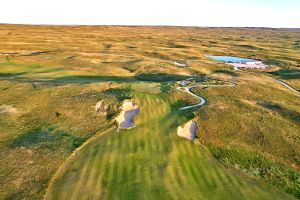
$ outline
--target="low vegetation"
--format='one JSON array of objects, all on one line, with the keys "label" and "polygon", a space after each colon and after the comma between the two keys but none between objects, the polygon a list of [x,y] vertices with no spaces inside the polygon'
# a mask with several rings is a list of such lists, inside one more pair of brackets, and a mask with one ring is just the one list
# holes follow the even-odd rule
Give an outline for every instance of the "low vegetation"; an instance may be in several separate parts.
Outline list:
[{"label": "low vegetation", "polygon": [[122,199],[128,197],[135,199],[207,199],[222,197],[224,199],[254,199],[258,198],[269,199],[281,199],[287,197],[261,184],[240,175],[235,171],[228,171],[218,164],[206,149],[185,139],[179,138],[176,133],[177,126],[189,120],[193,115],[189,112],[180,112],[175,98],[170,98],[166,95],[155,95],[134,93],[134,98],[140,102],[142,111],[136,118],[136,128],[117,132],[113,132],[94,140],[85,148],[80,150],[72,160],[60,168],[46,195],[46,199],[80,199],[84,198],[93,199]]},{"label": "low vegetation", "polygon": [[[299,198],[300,136],[299,114],[300,110],[299,98],[294,93],[268,77],[242,73],[232,69],[226,64],[208,59],[204,55],[230,55],[260,59],[278,67],[261,72],[282,80],[299,90],[300,86],[299,75],[299,30],[234,28],[230,29],[214,28],[149,27],[43,26],[0,25],[0,196],[4,199],[42,199],[48,190],[50,196],[56,194],[58,199],[68,198],[70,191],[74,192],[73,197],[79,198],[83,191],[96,191],[88,194],[109,199],[123,194],[141,199],[146,198],[153,193],[153,198],[212,198],[208,195],[222,195],[226,200],[233,197],[264,198]],[[195,113],[188,111],[181,113],[177,109],[196,101],[189,96],[176,90],[170,82],[178,81],[196,76],[198,81],[218,83],[236,82],[238,87],[192,89],[207,100],[207,104]],[[136,120],[136,129],[126,130],[101,137],[102,132],[116,125],[114,119],[120,111],[120,107],[124,99],[138,99],[141,103],[141,111]],[[198,134],[194,144],[176,137],[176,127],[193,118],[197,120]],[[74,165],[70,166],[65,162],[76,149],[80,149]],[[106,108],[105,112],[95,112],[95,104],[102,100]],[[93,140],[88,150],[81,146],[95,136],[100,140]],[[173,63],[179,60],[186,63],[188,67],[178,67]],[[57,169],[61,176],[52,179]],[[234,186],[238,190],[232,191],[229,186]],[[15,112],[7,112],[8,108]]]}]

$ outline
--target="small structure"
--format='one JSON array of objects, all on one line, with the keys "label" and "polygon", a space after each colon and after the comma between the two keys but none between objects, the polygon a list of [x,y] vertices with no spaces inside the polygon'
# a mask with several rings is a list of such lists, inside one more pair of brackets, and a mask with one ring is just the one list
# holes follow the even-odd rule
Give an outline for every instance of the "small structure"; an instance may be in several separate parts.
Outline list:
[{"label": "small structure", "polygon": [[265,69],[271,67],[267,65],[266,65],[261,62],[260,63],[258,62],[250,62],[246,63],[230,63],[234,68],[236,70],[240,69],[238,68],[253,69]]},{"label": "small structure", "polygon": [[192,77],[187,79],[185,80],[187,81],[191,81],[196,79]]},{"label": "small structure", "polygon": [[270,67],[270,66],[263,64],[262,61],[252,59],[244,58],[239,58],[241,59],[237,59],[234,61],[230,61],[226,62],[233,66],[235,70],[237,70],[241,68],[250,69],[265,69],[269,67]]},{"label": "small structure", "polygon": [[255,65],[253,64],[258,65],[262,64],[262,62],[260,61],[252,60],[254,61],[249,61],[244,63],[242,62],[244,64],[251,65]]},{"label": "small structure", "polygon": [[184,80],[182,82],[181,80],[179,84],[182,86],[187,86],[188,82]]},{"label": "small structure", "polygon": [[271,67],[271,66],[266,65],[261,61],[249,58],[243,58],[232,56],[206,56],[206,57],[217,60],[226,62],[227,63],[233,66],[235,70],[238,70],[239,68],[254,69],[265,69]]}]

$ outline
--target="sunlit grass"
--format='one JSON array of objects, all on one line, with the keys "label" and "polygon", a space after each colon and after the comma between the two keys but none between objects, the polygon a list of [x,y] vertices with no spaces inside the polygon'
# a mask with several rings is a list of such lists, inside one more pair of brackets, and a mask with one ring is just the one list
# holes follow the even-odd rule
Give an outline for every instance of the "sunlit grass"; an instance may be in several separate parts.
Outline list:
[{"label": "sunlit grass", "polygon": [[[104,198],[127,192],[135,197],[146,198],[139,190],[140,186],[146,191],[144,195],[152,192],[159,197],[172,198],[182,197],[180,186],[190,181],[191,187],[183,186],[191,194],[186,197],[200,198],[210,193],[219,181],[229,181],[221,167],[222,178],[214,177],[210,183],[210,173],[215,174],[215,169],[211,168],[201,147],[177,139],[174,134],[176,126],[188,119],[169,109],[172,103],[176,108],[195,101],[168,85],[168,81],[177,81],[193,76],[216,78],[225,81],[237,80],[237,87],[231,88],[194,90],[209,101],[195,116],[199,123],[199,141],[210,149],[219,159],[230,167],[239,166],[245,173],[277,186],[281,190],[299,197],[299,176],[286,176],[279,166],[284,166],[285,170],[292,170],[292,174],[299,173],[299,120],[300,107],[298,97],[281,85],[266,77],[235,72],[228,65],[208,59],[204,55],[231,55],[259,59],[280,67],[269,70],[274,77],[282,79],[297,89],[299,89],[299,30],[195,28],[165,27],[99,27],[81,26],[77,27],[43,26],[0,25],[0,105],[8,105],[16,108],[18,112],[9,114],[0,114],[0,177],[0,197],[14,199],[42,199],[51,178],[59,167],[74,150],[96,134],[100,133],[110,127],[122,101],[137,94],[146,96],[154,102],[147,102],[140,96],[143,108],[140,117],[136,118],[137,128],[114,135],[99,143],[99,149],[94,150],[97,160],[85,158],[96,166],[102,160],[110,160],[104,172],[95,167],[85,173],[101,175],[105,172],[109,174],[108,180],[87,178],[91,181],[85,187],[97,188],[99,193],[106,189],[109,195]],[[261,169],[271,166],[281,170],[276,174],[269,173],[268,176],[253,175],[253,169],[247,169],[244,165],[243,155],[250,154],[264,161]],[[111,180],[115,173],[126,172],[108,168],[118,162],[118,157],[123,162],[131,161],[130,170],[138,172],[130,182],[119,177],[115,180]],[[94,106],[101,99],[109,107],[106,114],[95,112]],[[162,166],[165,173],[173,176],[166,176],[159,180],[156,168],[160,160],[170,165]],[[155,161],[149,166],[142,162],[144,158],[163,152],[165,147],[170,154],[154,155]],[[106,142],[119,142],[124,145],[117,148],[100,145]],[[178,60],[187,62],[188,68],[180,68],[173,63]],[[160,135],[151,137],[151,132],[158,133],[158,129],[166,135],[162,142]],[[124,187],[111,188],[110,181],[114,184],[126,183]],[[147,147],[148,152],[143,154],[138,151],[150,144],[155,147]],[[149,124],[142,117],[144,113],[149,113]],[[144,176],[154,178],[148,181],[143,188]],[[136,150],[133,155],[141,161],[132,160],[130,152]],[[218,186],[216,194],[228,188]],[[112,154],[102,154],[100,150],[110,150]],[[156,183],[163,184],[164,190],[160,191]],[[201,188],[204,194],[195,192],[194,188]],[[128,139],[132,147],[127,149],[125,143]],[[144,139],[139,132],[149,133]],[[228,190],[227,197],[236,195]],[[249,166],[257,167],[252,159]],[[203,183],[202,176],[207,178],[207,184]],[[123,158],[120,150],[127,152]],[[193,171],[195,166],[199,167],[199,171]],[[205,166],[200,165],[202,158]],[[166,120],[160,120],[167,114]],[[85,163],[77,162],[81,166]],[[276,181],[275,174],[280,181]]]}]

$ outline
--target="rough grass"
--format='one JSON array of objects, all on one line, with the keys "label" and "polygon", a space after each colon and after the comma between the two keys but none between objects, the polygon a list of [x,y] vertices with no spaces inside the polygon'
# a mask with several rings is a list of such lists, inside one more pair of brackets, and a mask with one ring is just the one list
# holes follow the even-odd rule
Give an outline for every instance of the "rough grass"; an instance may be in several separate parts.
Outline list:
[{"label": "rough grass", "polygon": [[[107,88],[107,84],[75,85],[59,86],[59,87],[40,85],[33,87],[32,84],[14,83],[7,81],[1,81],[0,105],[10,103],[19,111],[15,114],[9,113],[0,114],[0,141],[1,139],[0,151],[1,159],[0,163],[1,185],[0,193],[3,198],[21,199],[19,198],[41,199],[44,193],[50,178],[56,169],[73,150],[78,147],[88,138],[97,132],[106,129],[109,124],[109,117],[113,116],[117,111],[117,105],[119,101],[112,95],[105,95],[100,91]],[[99,99],[103,99],[107,105],[111,104],[106,117],[95,113],[94,106]]]},{"label": "rough grass", "polygon": [[290,68],[281,69],[270,72],[270,74],[277,78],[281,79],[288,83],[289,85],[293,86],[296,90],[300,91],[300,72],[299,68],[293,67],[288,67]]},{"label": "rough grass", "polygon": [[[299,120],[300,114],[298,97],[291,92],[271,83],[263,78],[255,77],[259,80],[252,79],[251,85],[242,82],[238,82],[238,87],[234,88],[213,89],[209,88],[202,90],[198,90],[198,93],[203,95],[208,101],[208,103],[204,110],[198,112],[199,120],[202,125],[200,140],[212,150],[216,157],[229,165],[233,167],[238,166],[249,174],[265,180],[293,195],[299,198],[300,190],[299,177],[300,151],[299,153],[300,131],[300,127]],[[252,157],[248,159],[249,152]]]},{"label": "rough grass", "polygon": [[298,181],[299,172],[291,169],[281,164],[271,162],[270,160],[265,159],[265,158],[254,153],[248,152],[242,149],[229,149],[218,147],[211,147],[210,149],[216,158],[220,160],[226,164],[231,167],[235,167],[236,169],[241,170],[251,176],[254,177],[266,180],[270,183],[279,188],[281,188],[286,192],[291,194],[299,199],[300,197],[300,191],[299,193],[300,185]]},{"label": "rough grass", "polygon": [[129,197],[133,199],[219,199],[222,195],[222,199],[276,199],[289,198],[271,190],[262,184],[242,176],[235,171],[227,171],[215,161],[207,150],[203,147],[180,138],[176,134],[176,128],[193,117],[178,111],[178,106],[171,106],[177,101],[166,96],[142,95],[136,95],[135,98],[140,102],[142,111],[136,118],[136,128],[112,133],[96,140],[87,148],[77,153],[75,158],[60,169],[59,174],[50,187],[45,199],[121,199]]},{"label": "rough grass", "polygon": [[[118,110],[119,105],[124,99],[133,97],[133,91],[144,94],[155,93],[157,99],[163,103],[170,101],[177,106],[193,103],[193,99],[170,88],[167,82],[180,80],[194,75],[202,77],[206,76],[227,81],[237,80],[238,86],[234,89],[206,89],[199,91],[208,100],[208,104],[196,114],[200,124],[199,141],[211,148],[221,148],[230,151],[238,151],[242,149],[264,159],[273,166],[284,166],[295,174],[295,178],[277,175],[285,180],[278,185],[274,184],[274,179],[256,176],[261,180],[271,183],[281,189],[298,197],[299,191],[299,136],[299,100],[285,88],[269,79],[254,75],[247,75],[231,70],[229,66],[206,58],[204,54],[217,55],[230,55],[255,58],[279,65],[286,70],[275,68],[272,75],[277,78],[281,78],[295,88],[300,88],[297,72],[299,65],[299,30],[237,28],[233,29],[212,28],[150,27],[42,26],[0,25],[0,106],[7,105],[16,108],[18,112],[0,114],[0,197],[10,199],[42,199],[51,178],[57,169],[76,148],[97,133],[107,129]],[[169,128],[165,142],[174,154],[181,153],[181,158],[186,154],[190,157],[179,162],[176,154],[169,162],[181,166],[200,166],[200,173],[190,168],[186,179],[176,167],[169,172],[176,175],[165,189],[181,197],[178,187],[189,180],[200,180],[199,184],[192,181],[191,189],[185,186],[188,192],[197,186],[203,191],[217,190],[216,194],[224,189],[209,182],[210,178],[209,172],[216,173],[207,165],[209,169],[206,174],[201,161],[207,163],[205,154],[188,143],[183,143],[170,135],[177,121],[172,125],[164,124],[167,120],[161,123],[165,129]],[[220,160],[231,166],[242,163],[236,153],[223,154],[214,152]],[[107,114],[95,113],[94,106],[98,100],[103,100],[109,107]],[[141,197],[138,191],[141,185],[127,182],[126,188],[134,196]],[[146,185],[154,194],[159,196],[165,193],[149,183]],[[150,174],[156,171],[145,166],[146,175],[157,180],[157,174]],[[181,68],[174,65],[175,60],[186,62],[189,67]],[[112,143],[120,138],[127,139],[127,133],[111,138]],[[224,178],[211,179],[227,183],[228,175]],[[160,95],[169,91],[168,96],[162,100]],[[162,144],[153,140],[148,136],[150,142],[155,145]],[[122,187],[115,190],[106,190],[123,193]],[[171,115],[170,120],[182,118]],[[191,197],[199,197],[192,190]],[[163,148],[157,150],[152,153],[162,152]],[[223,160],[231,159],[230,165]],[[144,144],[136,144],[140,149]],[[255,165],[255,161],[251,161],[249,165]],[[285,182],[288,187],[281,187]],[[125,160],[130,159],[126,153]],[[154,158],[162,158],[155,154]],[[206,179],[209,184],[203,184]],[[109,185],[109,179],[104,184]],[[139,154],[138,159],[143,159]],[[157,166],[158,160],[153,165]],[[117,172],[113,170],[108,173]],[[195,155],[190,154],[195,151]]]}]

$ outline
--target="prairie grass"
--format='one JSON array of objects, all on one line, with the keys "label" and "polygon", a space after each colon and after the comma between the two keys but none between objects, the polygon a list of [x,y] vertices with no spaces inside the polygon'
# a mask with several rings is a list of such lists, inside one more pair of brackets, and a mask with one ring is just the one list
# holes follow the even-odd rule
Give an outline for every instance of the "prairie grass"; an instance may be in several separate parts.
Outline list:
[{"label": "prairie grass", "polygon": [[[100,133],[113,125],[113,119],[119,111],[119,107],[124,99],[133,98],[137,94],[147,97],[153,109],[149,111],[152,115],[155,126],[146,127],[147,119],[137,118],[137,122],[142,127],[126,132],[116,134],[94,146],[104,143],[106,146],[92,150],[98,158],[93,162],[93,156],[85,158],[96,166],[101,159],[109,158],[104,172],[95,168],[87,173],[109,173],[108,179],[100,179],[109,197],[126,192],[134,198],[147,198],[138,191],[145,189],[145,195],[152,191],[157,197],[172,198],[176,196],[180,197],[180,185],[192,180],[191,187],[184,186],[192,198],[212,193],[215,188],[217,195],[225,190],[226,199],[233,195],[248,194],[246,187],[238,186],[242,192],[235,194],[219,183],[248,183],[247,174],[274,185],[280,190],[299,198],[300,136],[299,119],[299,98],[281,85],[266,77],[233,71],[228,65],[208,59],[204,55],[231,55],[258,59],[279,66],[262,72],[284,80],[299,91],[300,86],[298,73],[300,61],[299,46],[299,30],[242,28],[148,27],[102,26],[31,26],[0,24],[0,106],[4,105],[14,107],[18,112],[0,114],[0,196],[4,199],[42,199],[53,175],[73,151],[96,134]],[[173,110],[196,101],[174,89],[167,83],[191,77],[206,77],[223,81],[237,81],[237,88],[208,88],[195,91],[207,99],[209,103],[194,114],[199,126],[198,141],[207,146],[218,159],[230,167],[238,166],[243,175],[232,178],[217,164],[211,164],[203,148],[180,140],[173,136],[175,126],[194,116],[181,116]],[[141,176],[139,181],[136,176],[130,183],[128,174],[111,181],[115,173],[123,172],[116,169],[110,170],[109,166],[115,166],[121,154],[118,149],[125,151],[123,162],[132,161],[129,170],[136,170]],[[172,175],[172,179],[164,178],[165,191],[160,190],[157,167]],[[249,188],[256,188],[251,195],[260,194],[270,198],[274,192],[262,192],[260,187],[254,186],[257,182],[251,179]],[[106,113],[96,113],[94,107],[100,99],[108,107]],[[161,142],[159,133],[151,137],[150,133],[157,133],[161,125],[166,136]],[[112,144],[122,144],[128,139],[132,148],[126,149],[126,145],[114,149]],[[173,63],[179,60],[186,63],[188,67],[178,67]],[[126,183],[123,189],[119,187],[113,190],[111,183],[118,184]],[[78,173],[85,169],[82,162],[77,162]],[[275,173],[259,174],[274,166]],[[165,151],[170,152],[170,157],[155,155]],[[144,154],[138,152],[139,148],[151,150]],[[153,182],[142,180],[146,177],[154,178]],[[156,159],[151,166],[150,154]],[[169,113],[162,122],[157,121]],[[144,139],[138,130],[147,135]],[[136,150],[133,154],[136,158],[131,157],[131,150]],[[154,102],[163,104],[156,108]],[[158,159],[162,159],[162,165],[158,165]],[[263,183],[261,188],[270,188]],[[210,180],[210,173],[216,177]],[[109,150],[112,154],[102,153]],[[201,193],[194,191],[200,188]],[[203,176],[209,181],[204,182]]]}]

